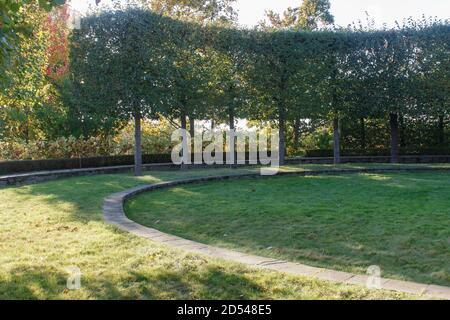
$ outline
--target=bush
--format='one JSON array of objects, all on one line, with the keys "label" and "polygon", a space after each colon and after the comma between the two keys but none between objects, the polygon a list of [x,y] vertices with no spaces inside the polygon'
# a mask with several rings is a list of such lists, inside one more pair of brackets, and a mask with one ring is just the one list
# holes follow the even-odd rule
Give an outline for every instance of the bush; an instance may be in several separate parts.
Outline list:
[{"label": "bush", "polygon": [[[60,159],[36,160],[10,161],[0,161],[0,174],[7,174],[38,171],[59,170],[70,169],[93,168],[116,166],[134,165],[134,155],[126,155],[124,156],[114,156],[96,157],[82,158]],[[171,154],[147,154],[143,156],[143,164],[166,163],[171,162]]]},{"label": "bush", "polygon": [[63,137],[53,141],[33,141],[28,143],[17,141],[0,141],[0,160],[27,160],[48,159],[71,158],[89,157],[115,155],[115,143],[111,137],[91,137],[87,139],[70,137],[66,138]]},{"label": "bush", "polygon": [[[24,160],[57,159],[84,158],[112,156],[131,155],[134,153],[134,127],[130,124],[115,136],[93,136],[86,139],[82,137],[78,138],[71,136],[67,138],[63,137],[51,141],[47,140],[38,140],[29,142],[14,140],[0,141],[0,160]],[[158,121],[143,121],[142,126],[142,145],[144,154],[167,154],[171,152],[171,135],[174,129],[165,119]]]}]

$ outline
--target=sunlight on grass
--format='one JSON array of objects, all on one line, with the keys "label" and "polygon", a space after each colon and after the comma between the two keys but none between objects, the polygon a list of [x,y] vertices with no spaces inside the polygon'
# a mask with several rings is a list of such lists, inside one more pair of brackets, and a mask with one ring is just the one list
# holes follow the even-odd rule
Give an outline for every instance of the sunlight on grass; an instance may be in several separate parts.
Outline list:
[{"label": "sunlight on grass", "polygon": [[[104,175],[70,178],[33,185],[0,189],[0,298],[5,299],[377,299],[382,298],[391,299],[412,298],[408,295],[381,291],[371,291],[361,287],[341,285],[299,277],[293,277],[278,273],[254,269],[239,265],[184,253],[120,231],[104,223],[101,209],[104,198],[113,193],[144,184],[195,177],[254,172],[256,167],[236,170],[231,169],[149,172],[143,177],[136,178],[129,174]],[[67,274],[66,268],[70,266],[78,266],[82,273],[81,290],[66,290]],[[257,210],[264,218],[256,224],[256,230],[270,224],[276,232],[271,237],[286,231],[270,219],[271,206],[266,209],[262,206]],[[302,254],[314,257],[326,257],[329,253],[313,250],[305,246]],[[243,231],[239,227],[242,222],[244,228],[253,228],[243,218],[230,224],[237,231]],[[297,230],[299,237],[315,239],[319,236],[311,231]],[[219,220],[210,224],[211,232],[221,236],[227,233],[217,226]],[[263,197],[262,191],[253,192],[248,188],[242,195],[249,197]],[[229,231],[225,243],[233,242],[236,235]],[[273,246],[274,253],[283,254],[284,246]],[[176,226],[181,229],[192,224],[183,222]],[[249,238],[242,243],[251,247],[253,240]],[[446,243],[432,248],[438,253]],[[435,277],[447,274],[434,270]],[[189,201],[194,201],[190,194],[183,196]],[[209,212],[214,213],[215,207],[208,207]],[[436,236],[445,237],[445,230]],[[164,200],[157,206],[164,207]],[[177,203],[181,207],[187,203]],[[159,219],[151,219],[152,224]],[[283,220],[283,215],[276,220]],[[238,236],[243,238],[245,232]]]}]

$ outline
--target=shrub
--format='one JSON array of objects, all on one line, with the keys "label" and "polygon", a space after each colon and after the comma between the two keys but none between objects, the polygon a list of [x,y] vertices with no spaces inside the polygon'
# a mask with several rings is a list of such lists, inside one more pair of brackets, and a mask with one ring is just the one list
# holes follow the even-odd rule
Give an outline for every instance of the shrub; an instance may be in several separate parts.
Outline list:
[{"label": "shrub", "polygon": [[[134,155],[126,155],[124,156],[114,156],[96,157],[82,158],[60,159],[36,160],[6,161],[0,161],[0,175],[7,174],[38,171],[71,169],[94,168],[116,166],[134,165]],[[143,164],[162,163],[167,163],[171,162],[171,154],[159,154],[153,155],[149,154],[143,156]]]}]

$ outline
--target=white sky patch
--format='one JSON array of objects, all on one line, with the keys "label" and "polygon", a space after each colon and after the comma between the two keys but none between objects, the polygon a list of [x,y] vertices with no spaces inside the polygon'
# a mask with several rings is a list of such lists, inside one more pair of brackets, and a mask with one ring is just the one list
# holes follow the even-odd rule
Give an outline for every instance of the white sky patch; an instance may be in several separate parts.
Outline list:
[{"label": "white sky patch", "polygon": [[89,7],[89,5],[94,3],[93,1],[83,0],[69,0],[68,2],[71,8],[80,12],[84,12],[83,13],[87,11]]},{"label": "white sky patch", "polygon": [[[371,5],[367,7],[365,11],[368,13],[370,18],[375,20],[375,22],[379,21],[380,22],[384,20],[384,16],[383,11],[381,7],[377,5]],[[365,17],[366,19],[365,13],[364,15],[360,20],[364,21]]]},{"label": "white sky patch", "polygon": [[[450,0],[343,0],[331,0],[331,12],[335,16],[336,24],[344,27],[359,20],[366,21],[366,12],[368,12],[371,18],[375,19],[376,26],[380,27],[385,23],[389,26],[394,26],[396,20],[400,21],[411,16],[416,19],[420,19],[423,14],[444,19],[450,19]],[[302,0],[237,0],[235,7],[239,13],[239,24],[250,27],[255,26],[258,22],[264,19],[266,9],[271,9],[277,12],[282,13],[288,6],[297,7],[301,4]],[[95,7],[95,0],[71,0],[72,5],[77,11],[86,12],[90,5]],[[103,5],[110,4],[112,0],[102,0]]]},{"label": "white sky patch", "polygon": [[[380,27],[385,23],[389,26],[394,26],[396,20],[400,21],[411,16],[416,19],[420,19],[423,15],[437,17],[444,19],[450,18],[450,0],[430,0],[426,1],[420,0],[331,0],[331,12],[335,16],[336,24],[344,27],[359,20],[366,21],[366,10],[375,21],[377,26]],[[236,10],[239,10],[239,20],[242,25],[251,26],[255,25],[264,18],[264,13],[266,9],[271,9],[281,14],[287,7],[298,7],[302,1],[298,0],[237,0]]]}]

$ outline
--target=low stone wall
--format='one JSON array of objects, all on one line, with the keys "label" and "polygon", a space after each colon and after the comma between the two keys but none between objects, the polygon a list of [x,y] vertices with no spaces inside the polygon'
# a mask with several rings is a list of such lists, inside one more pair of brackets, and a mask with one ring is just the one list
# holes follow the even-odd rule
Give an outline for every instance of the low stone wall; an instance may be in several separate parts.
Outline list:
[{"label": "low stone wall", "polygon": [[[60,178],[79,176],[132,172],[134,167],[130,164],[125,166],[103,167],[97,168],[75,169],[63,170],[41,171],[27,173],[13,174],[0,176],[0,187],[24,184],[28,184],[52,180]],[[401,156],[398,162],[411,164],[418,163],[428,164],[433,163],[450,163],[450,156]],[[342,163],[390,163],[390,157],[342,157]],[[299,157],[297,158],[291,158],[286,160],[286,164],[333,164],[333,158],[305,158]],[[179,170],[180,166],[169,163],[163,163],[161,164],[150,164],[144,165],[144,169],[148,171]],[[225,167],[228,165],[216,165],[212,166],[202,165],[190,165],[186,168],[218,168]],[[241,167],[250,165],[239,165]]]},{"label": "low stone wall", "polygon": [[[116,166],[114,167],[106,167],[82,169],[59,170],[34,172],[28,173],[16,174],[0,176],[0,187],[24,184],[29,184],[46,181],[54,180],[59,178],[105,174],[133,172],[134,166]],[[171,170],[176,169],[179,167],[172,164],[152,164],[150,165],[144,165],[145,170],[149,171],[162,170]]]},{"label": "low stone wall", "polygon": [[[416,163],[450,163],[450,156],[444,155],[440,156],[399,156],[399,163],[413,164]],[[388,156],[349,156],[347,157],[341,157],[341,163],[390,163],[392,157]],[[300,157],[288,159],[286,162],[290,164],[330,164],[334,163],[333,157],[319,158],[305,158]]]},{"label": "low stone wall", "polygon": [[[63,170],[84,169],[99,168],[134,165],[134,155],[124,155],[122,156],[106,156],[94,157],[74,158],[64,159],[66,158],[53,159],[31,160],[0,161],[0,175],[25,173],[37,171],[50,171]],[[171,154],[144,154],[142,157],[143,163],[148,164],[166,163],[171,162]]]}]

